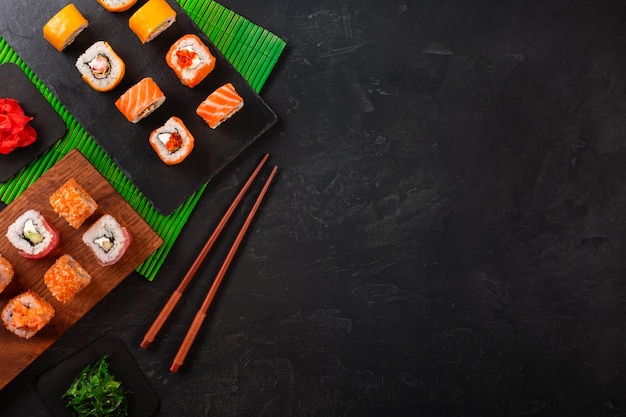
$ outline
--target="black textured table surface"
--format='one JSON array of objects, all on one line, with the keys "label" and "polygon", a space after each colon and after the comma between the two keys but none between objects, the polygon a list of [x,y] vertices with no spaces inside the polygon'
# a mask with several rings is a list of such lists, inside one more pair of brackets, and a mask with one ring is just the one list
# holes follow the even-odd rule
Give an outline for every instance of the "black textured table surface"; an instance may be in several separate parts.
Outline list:
[{"label": "black textured table surface", "polygon": [[[626,270],[624,230],[626,226],[626,10],[621,1],[359,1],[224,0],[222,4],[284,38],[288,47],[260,95],[278,115],[277,124],[210,184],[154,283],[132,274],[0,393],[0,416],[50,416],[37,389],[37,377],[100,336],[121,337],[159,398],[158,416],[615,416],[626,414]],[[179,344],[251,202],[250,197],[203,266],[160,336],[147,351],[138,346],[153,317],[172,291],[243,182],[265,151],[281,170],[230,271],[185,364],[176,375],[167,370]]]}]

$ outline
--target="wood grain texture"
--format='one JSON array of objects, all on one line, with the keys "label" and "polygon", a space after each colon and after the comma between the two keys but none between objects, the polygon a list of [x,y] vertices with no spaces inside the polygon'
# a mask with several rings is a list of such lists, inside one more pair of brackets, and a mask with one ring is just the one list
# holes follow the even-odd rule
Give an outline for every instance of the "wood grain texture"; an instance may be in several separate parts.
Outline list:
[{"label": "wood grain texture", "polygon": [[[3,358],[0,362],[0,389],[7,384],[126,277],[155,250],[162,244],[162,240],[77,149],[68,154],[0,213],[0,253],[12,263],[16,272],[13,281],[0,296],[0,310],[11,297],[28,289],[32,289],[52,304],[56,311],[53,320],[30,340],[21,339],[2,327],[0,331],[0,349],[3,353]],[[4,234],[7,228],[20,214],[30,208],[37,209],[61,234],[61,243],[51,254],[40,260],[29,260],[19,256]],[[82,234],[104,213],[112,214],[120,223],[131,231],[134,239],[126,253],[117,264],[105,267],[99,266],[92,253],[82,241]],[[54,298],[43,282],[43,273],[64,253],[71,254],[92,276],[92,282],[64,306]],[[99,204],[98,210],[78,229],[74,229],[54,212],[48,200],[50,195],[72,176]]]}]

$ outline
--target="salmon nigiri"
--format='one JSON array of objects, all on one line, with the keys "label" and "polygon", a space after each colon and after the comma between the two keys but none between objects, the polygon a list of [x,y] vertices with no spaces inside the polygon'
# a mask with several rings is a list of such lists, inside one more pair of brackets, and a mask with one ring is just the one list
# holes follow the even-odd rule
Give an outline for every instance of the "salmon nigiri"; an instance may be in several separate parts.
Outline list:
[{"label": "salmon nigiri", "polygon": [[150,114],[163,104],[165,100],[165,95],[151,77],[146,77],[131,87],[123,94],[119,98],[115,103],[119,111],[132,123],[136,123]]},{"label": "salmon nigiri", "polygon": [[212,129],[216,128],[223,122],[229,118],[244,106],[244,100],[236,91],[232,83],[227,83],[216,90],[212,93],[197,107],[196,112]]}]

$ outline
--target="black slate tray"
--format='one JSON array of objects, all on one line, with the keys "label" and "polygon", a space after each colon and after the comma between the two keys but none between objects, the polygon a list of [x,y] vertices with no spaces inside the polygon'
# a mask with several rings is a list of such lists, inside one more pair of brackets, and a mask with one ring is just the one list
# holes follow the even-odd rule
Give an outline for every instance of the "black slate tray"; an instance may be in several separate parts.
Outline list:
[{"label": "black slate tray", "polygon": [[64,122],[31,81],[18,66],[12,63],[0,64],[0,97],[6,97],[18,100],[26,115],[34,118],[30,123],[37,132],[37,141],[26,147],[21,147],[6,155],[0,155],[0,182],[4,182],[10,178],[22,168],[28,164],[51,146],[65,134],[66,126]]},{"label": "black slate tray", "polygon": [[[276,115],[257,94],[174,0],[167,0],[177,12],[177,22],[149,44],[142,44],[128,26],[128,18],[146,1],[140,1],[125,13],[110,13],[93,0],[77,0],[73,2],[89,22],[89,27],[63,52],[56,51],[42,36],[42,29],[48,19],[69,2],[63,0],[23,0],[19,1],[3,1],[0,5],[0,34],[14,49],[154,206],[162,214],[170,214],[205,183],[231,162],[247,147],[276,122]],[[185,33],[195,33],[206,43],[217,60],[215,70],[199,85],[193,89],[183,86],[165,61],[165,54],[171,45]],[[126,63],[126,74],[119,86],[111,92],[99,93],[89,87],[81,78],[74,65],[78,56],[97,40],[106,40]],[[148,137],[151,131],[161,125],[172,115],[180,117],[197,140],[194,151],[183,163],[175,166],[165,166],[150,147]],[[114,106],[115,100],[128,88],[146,76],[151,76],[165,93],[166,101],[158,110],[137,124],[130,123]],[[195,112],[197,105],[213,91],[226,82],[232,82],[244,100],[245,106],[229,120],[213,131]]]},{"label": "black slate tray", "polygon": [[72,417],[72,411],[65,407],[62,396],[72,383],[77,375],[87,366],[96,363],[104,354],[108,355],[107,360],[111,374],[113,374],[116,380],[121,382],[122,386],[132,392],[129,398],[129,414],[134,417],[147,417],[153,415],[158,407],[158,399],[156,395],[121,339],[116,337],[104,336],[75,354],[60,363],[40,376],[38,380],[38,389],[48,408],[55,417]]}]

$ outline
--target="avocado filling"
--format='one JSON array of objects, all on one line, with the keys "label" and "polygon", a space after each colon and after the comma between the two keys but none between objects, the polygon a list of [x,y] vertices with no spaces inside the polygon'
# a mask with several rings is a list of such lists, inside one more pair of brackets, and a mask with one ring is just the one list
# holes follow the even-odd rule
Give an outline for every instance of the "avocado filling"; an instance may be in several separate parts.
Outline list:
[{"label": "avocado filling", "polygon": [[103,251],[108,253],[113,247],[114,245],[114,239],[112,235],[110,234],[106,234],[102,236],[95,239],[94,243],[100,247]]},{"label": "avocado filling", "polygon": [[25,222],[23,231],[23,235],[26,240],[33,246],[38,244],[42,242],[44,237],[37,229],[32,220],[29,219]]}]

